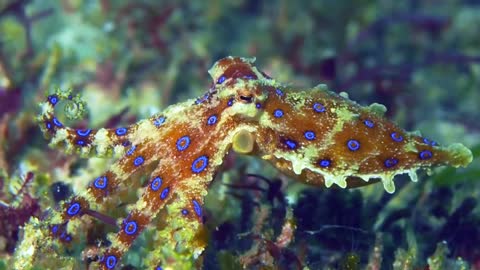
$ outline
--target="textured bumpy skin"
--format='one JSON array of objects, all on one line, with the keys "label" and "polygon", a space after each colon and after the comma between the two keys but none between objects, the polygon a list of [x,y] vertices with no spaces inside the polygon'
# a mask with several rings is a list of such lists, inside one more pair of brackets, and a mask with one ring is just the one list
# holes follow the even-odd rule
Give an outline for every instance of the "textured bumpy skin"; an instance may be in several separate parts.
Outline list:
[{"label": "textured bumpy skin", "polygon": [[121,258],[141,232],[146,228],[163,208],[168,209],[163,218],[166,225],[158,234],[164,244],[160,249],[181,249],[182,258],[160,250],[149,258],[148,266],[166,266],[185,265],[185,261],[193,261],[203,250],[206,244],[201,235],[204,196],[208,186],[230,148],[239,153],[255,155],[270,162],[281,171],[310,184],[329,187],[335,185],[342,188],[359,186],[381,180],[386,191],[392,193],[395,189],[393,179],[395,175],[407,173],[416,181],[416,169],[442,165],[465,166],[472,161],[471,151],[459,143],[443,147],[430,140],[405,131],[383,117],[384,107],[378,104],[362,107],[346,97],[329,91],[322,85],[303,91],[284,85],[265,75],[254,66],[254,59],[227,57],[216,62],[209,72],[213,79],[213,85],[202,98],[170,106],[164,112],[130,126],[115,129],[77,130],[65,126],[54,116],[54,107],[62,100],[66,100],[70,113],[79,114],[85,105],[68,92],[58,91],[41,104],[42,112],[39,118],[42,130],[53,144],[84,155],[92,154],[105,155],[115,151],[123,155],[106,173],[93,180],[86,189],[65,202],[61,211],[54,212],[46,220],[52,236],[70,241],[72,229],[68,229],[75,220],[92,210],[107,211],[102,205],[130,185],[127,180],[133,174],[149,166],[155,167],[137,202],[128,207],[128,214],[118,222],[119,232],[109,237],[111,244],[100,256],[97,266],[103,269],[112,269],[119,265]]}]

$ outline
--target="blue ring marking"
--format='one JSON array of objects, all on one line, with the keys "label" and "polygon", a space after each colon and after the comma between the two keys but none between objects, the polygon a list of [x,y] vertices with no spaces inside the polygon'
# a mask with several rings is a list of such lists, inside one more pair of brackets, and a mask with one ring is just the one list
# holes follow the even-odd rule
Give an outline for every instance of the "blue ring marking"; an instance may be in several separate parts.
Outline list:
[{"label": "blue ring marking", "polygon": [[284,142],[284,144],[286,144],[288,148],[293,150],[297,148],[297,144],[294,140],[288,139],[287,138]]},{"label": "blue ring marking", "polygon": [[86,144],[84,140],[82,140],[78,139],[80,140],[76,140],[76,144],[80,146],[85,146]]},{"label": "blue ring marking", "polygon": [[278,96],[283,96],[284,94],[284,93],[281,89],[277,88],[275,91]]},{"label": "blue ring marking", "polygon": [[182,209],[181,211],[182,215],[186,216],[187,214],[188,216],[188,210],[186,209]]},{"label": "blue ring marking", "polygon": [[46,128],[50,130],[52,127],[51,123],[50,122],[46,122],[45,124]]},{"label": "blue ring marking", "polygon": [[108,181],[107,177],[105,176],[101,176],[97,178],[94,181],[94,186],[99,189],[103,189],[107,187]]},{"label": "blue ring marking", "polygon": [[156,270],[163,270],[163,268],[159,266],[156,268],[154,269]]},{"label": "blue ring marking", "polygon": [[81,207],[79,203],[77,202],[75,202],[71,204],[67,210],[67,214],[70,216],[74,216],[78,214],[80,211]]},{"label": "blue ring marking", "polygon": [[261,104],[262,103],[256,103],[256,108],[259,109],[262,107]]},{"label": "blue ring marking", "polygon": [[114,255],[110,255],[106,258],[105,263],[106,267],[109,269],[113,269],[117,263],[117,259]]},{"label": "blue ring marking", "polygon": [[433,153],[431,151],[427,150],[424,150],[419,153],[419,158],[422,160],[427,160],[433,157]]},{"label": "blue ring marking", "polygon": [[197,202],[194,198],[192,201],[194,210],[198,217],[202,217],[202,208],[198,201]]},{"label": "blue ring marking", "polygon": [[70,242],[72,239],[70,235],[67,235],[64,239],[65,241]]},{"label": "blue ring marking", "polygon": [[273,112],[275,113],[273,114],[275,118],[280,118],[284,116],[284,114],[283,110],[279,109],[277,109]]},{"label": "blue ring marking", "polygon": [[390,168],[398,164],[399,160],[395,158],[389,158],[384,161],[384,164],[386,168]]},{"label": "blue ring marking", "polygon": [[89,129],[84,129],[86,130],[76,130],[76,133],[80,136],[84,137],[88,136],[91,132],[93,130]]},{"label": "blue ring marking", "polygon": [[144,162],[144,158],[141,156],[137,156],[139,157],[136,157],[133,163],[134,163],[134,165],[138,167],[139,166],[143,164]]},{"label": "blue ring marking", "polygon": [[124,127],[120,127],[122,128],[117,128],[115,131],[116,135],[119,136],[125,135],[127,133],[127,129]]},{"label": "blue ring marking", "polygon": [[59,226],[58,225],[54,225],[51,230],[53,234],[56,234],[58,231]]},{"label": "blue ring marking", "polygon": [[52,106],[55,106],[57,104],[58,100],[58,99],[57,95],[51,95],[47,97],[49,98],[48,99]]},{"label": "blue ring marking", "polygon": [[423,142],[428,145],[433,146],[438,146],[438,143],[432,140],[430,140],[427,138],[423,138]]},{"label": "blue ring marking", "polygon": [[167,117],[161,116],[153,120],[153,124],[157,127],[159,127],[165,122],[166,118]]},{"label": "blue ring marking", "polygon": [[217,121],[217,117],[216,115],[212,115],[208,118],[207,123],[207,125],[214,125]]},{"label": "blue ring marking", "polygon": [[352,139],[347,142],[347,147],[348,147],[350,151],[355,151],[359,150],[360,146],[360,142],[357,140]]},{"label": "blue ring marking", "polygon": [[126,223],[125,222],[124,231],[127,235],[132,235],[136,233],[138,227],[136,222],[134,221],[130,221]]},{"label": "blue ring marking", "polygon": [[227,106],[232,106],[233,105],[234,99],[232,98],[230,98],[227,103]]},{"label": "blue ring marking", "polygon": [[67,99],[68,98],[70,100],[74,99],[73,98],[73,96],[72,95],[68,95]]},{"label": "blue ring marking", "polygon": [[331,163],[331,160],[327,159],[323,159],[319,161],[318,164],[321,167],[325,168],[330,167]]},{"label": "blue ring marking", "polygon": [[374,123],[374,122],[369,119],[365,119],[367,120],[364,120],[365,127],[366,126],[369,128],[373,128],[375,124]]},{"label": "blue ring marking", "polygon": [[150,186],[153,191],[158,191],[160,188],[162,184],[162,179],[159,177],[157,177],[153,179]]},{"label": "blue ring marking", "polygon": [[202,97],[198,98],[197,99],[195,102],[196,105],[200,104],[206,101],[210,96],[210,94],[209,93],[205,93]]},{"label": "blue ring marking", "polygon": [[61,127],[63,126],[61,122],[55,117],[53,117],[53,122],[56,126]]},{"label": "blue ring marking", "polygon": [[189,147],[190,143],[190,139],[188,135],[187,135],[178,139],[176,143],[176,146],[179,151],[183,151]]},{"label": "blue ring marking", "polygon": [[[208,165],[208,161],[209,161],[208,157],[204,155],[203,155],[194,160],[193,164],[192,162],[191,170],[195,173],[199,173],[203,171]],[[200,162],[200,167],[199,165]]]},{"label": "blue ring marking", "polygon": [[166,187],[161,193],[160,198],[163,200],[168,196],[169,192],[169,187]]},{"label": "blue ring marking", "polygon": [[325,112],[326,110],[323,104],[316,102],[318,103],[314,103],[314,105],[312,107],[314,111],[319,113],[321,112]]},{"label": "blue ring marking", "polygon": [[304,136],[307,140],[311,140],[310,141],[315,139],[316,137],[315,133],[312,131],[305,131]]},{"label": "blue ring marking", "polygon": [[217,80],[217,84],[222,84],[226,79],[227,78],[223,75]]},{"label": "blue ring marking", "polygon": [[399,133],[395,132],[392,132],[391,135],[390,135],[393,140],[397,142],[402,142],[403,140],[403,135],[402,137]]},{"label": "blue ring marking", "polygon": [[135,144],[134,146],[131,147],[126,153],[127,157],[128,156],[132,155],[136,148]]}]

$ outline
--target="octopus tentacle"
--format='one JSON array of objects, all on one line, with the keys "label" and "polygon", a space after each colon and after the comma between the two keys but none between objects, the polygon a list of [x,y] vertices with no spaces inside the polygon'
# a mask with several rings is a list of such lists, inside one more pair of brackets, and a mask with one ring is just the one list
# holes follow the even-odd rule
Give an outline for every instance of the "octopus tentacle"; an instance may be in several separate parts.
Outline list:
[{"label": "octopus tentacle", "polygon": [[100,211],[104,212],[108,201],[116,199],[116,195],[127,188],[127,179],[136,173],[142,170],[149,165],[158,161],[151,149],[151,145],[147,144],[142,144],[137,146],[132,146],[123,157],[118,160],[103,174],[92,180],[86,189],[82,192],[66,200],[62,205],[60,211],[54,211],[51,215],[51,223],[50,225],[52,234],[63,240],[64,236],[63,231],[59,230],[59,226],[65,227],[71,221],[91,212],[91,210]]},{"label": "octopus tentacle", "polygon": [[66,101],[65,110],[67,118],[72,119],[80,118],[84,113],[86,105],[78,95],[73,95],[71,91],[62,91],[58,90],[53,94],[48,96],[45,102],[41,103],[41,113],[37,119],[40,124],[41,129],[45,137],[50,139],[50,146],[64,146],[66,153],[76,152],[84,156],[94,155],[103,156],[109,155],[116,151],[120,152],[130,145],[132,140],[137,136],[138,123],[123,127],[109,129],[103,128],[97,130],[93,129],[75,129],[64,125],[55,115],[55,108],[57,104],[62,101]]},{"label": "octopus tentacle", "polygon": [[[163,239],[173,246],[183,241],[183,245],[190,242],[201,225],[202,215],[202,208],[203,198],[190,199],[191,194],[206,194],[206,184],[198,185],[195,182],[196,177],[193,176],[189,179],[177,179],[170,177],[177,168],[173,168],[168,164],[160,162],[159,166],[152,172],[151,177],[149,181],[137,203],[130,208],[130,212],[124,219],[119,222],[120,231],[109,238],[112,244],[108,249],[103,252],[100,262],[102,269],[113,269],[123,255],[129,248],[140,234],[152,221],[165,206],[169,205],[166,216],[161,218],[166,222],[175,224],[170,224],[163,230],[156,233],[163,238],[168,235],[167,239]],[[205,243],[197,247],[197,249],[203,250]],[[161,264],[161,262],[156,260],[155,265]],[[166,258],[161,257],[164,263]],[[182,227],[178,224],[182,222]],[[188,256],[187,260],[192,260]],[[179,205],[185,205],[180,208]],[[172,228],[176,228],[177,232]]]}]

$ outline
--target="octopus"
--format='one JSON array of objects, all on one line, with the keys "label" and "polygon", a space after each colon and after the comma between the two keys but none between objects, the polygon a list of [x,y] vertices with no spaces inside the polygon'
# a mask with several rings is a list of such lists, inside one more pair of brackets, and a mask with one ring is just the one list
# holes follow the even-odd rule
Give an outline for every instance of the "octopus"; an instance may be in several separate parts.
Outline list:
[{"label": "octopus", "polygon": [[[75,223],[85,215],[94,213],[107,215],[115,207],[107,202],[128,188],[139,178],[131,176],[145,173],[150,168],[147,181],[142,187],[136,202],[128,206],[124,217],[116,221],[118,231],[109,235],[110,245],[100,248],[98,258],[94,265],[100,269],[114,269],[121,265],[122,258],[139,236],[160,212],[165,226],[157,233],[165,244],[162,248],[183,248],[179,252],[188,255],[186,260],[194,260],[200,256],[206,245],[203,229],[204,201],[210,184],[229,151],[255,156],[268,161],[283,173],[313,186],[347,188],[358,187],[381,181],[386,192],[395,192],[394,176],[407,173],[413,181],[417,181],[416,170],[444,165],[456,167],[467,166],[472,160],[472,152],[460,143],[443,146],[414,132],[407,132],[384,117],[385,107],[379,103],[364,107],[350,100],[345,93],[337,94],[320,85],[306,90],[299,90],[276,81],[254,66],[255,58],[227,57],[216,62],[209,71],[214,83],[203,96],[170,106],[160,113],[131,125],[110,129],[75,129],[64,125],[55,115],[55,108],[62,100],[69,103],[66,109],[72,111],[83,109],[87,105],[69,91],[58,90],[41,103],[41,112],[38,118],[42,131],[50,141],[50,146],[63,146],[67,152],[75,152],[81,155],[107,156],[116,153],[121,156],[103,174],[92,180],[84,190],[66,200],[45,219],[51,237],[63,241],[71,241],[75,231]],[[157,269],[174,266],[176,258],[166,258],[159,252],[147,263]]]}]

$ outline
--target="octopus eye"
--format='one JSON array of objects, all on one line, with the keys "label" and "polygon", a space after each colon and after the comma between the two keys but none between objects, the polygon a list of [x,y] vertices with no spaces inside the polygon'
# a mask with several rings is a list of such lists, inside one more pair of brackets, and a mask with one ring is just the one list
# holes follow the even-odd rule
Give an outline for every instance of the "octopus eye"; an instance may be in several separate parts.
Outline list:
[{"label": "octopus eye", "polygon": [[240,101],[244,103],[252,103],[253,101],[253,97],[251,96],[246,96],[240,95]]}]

